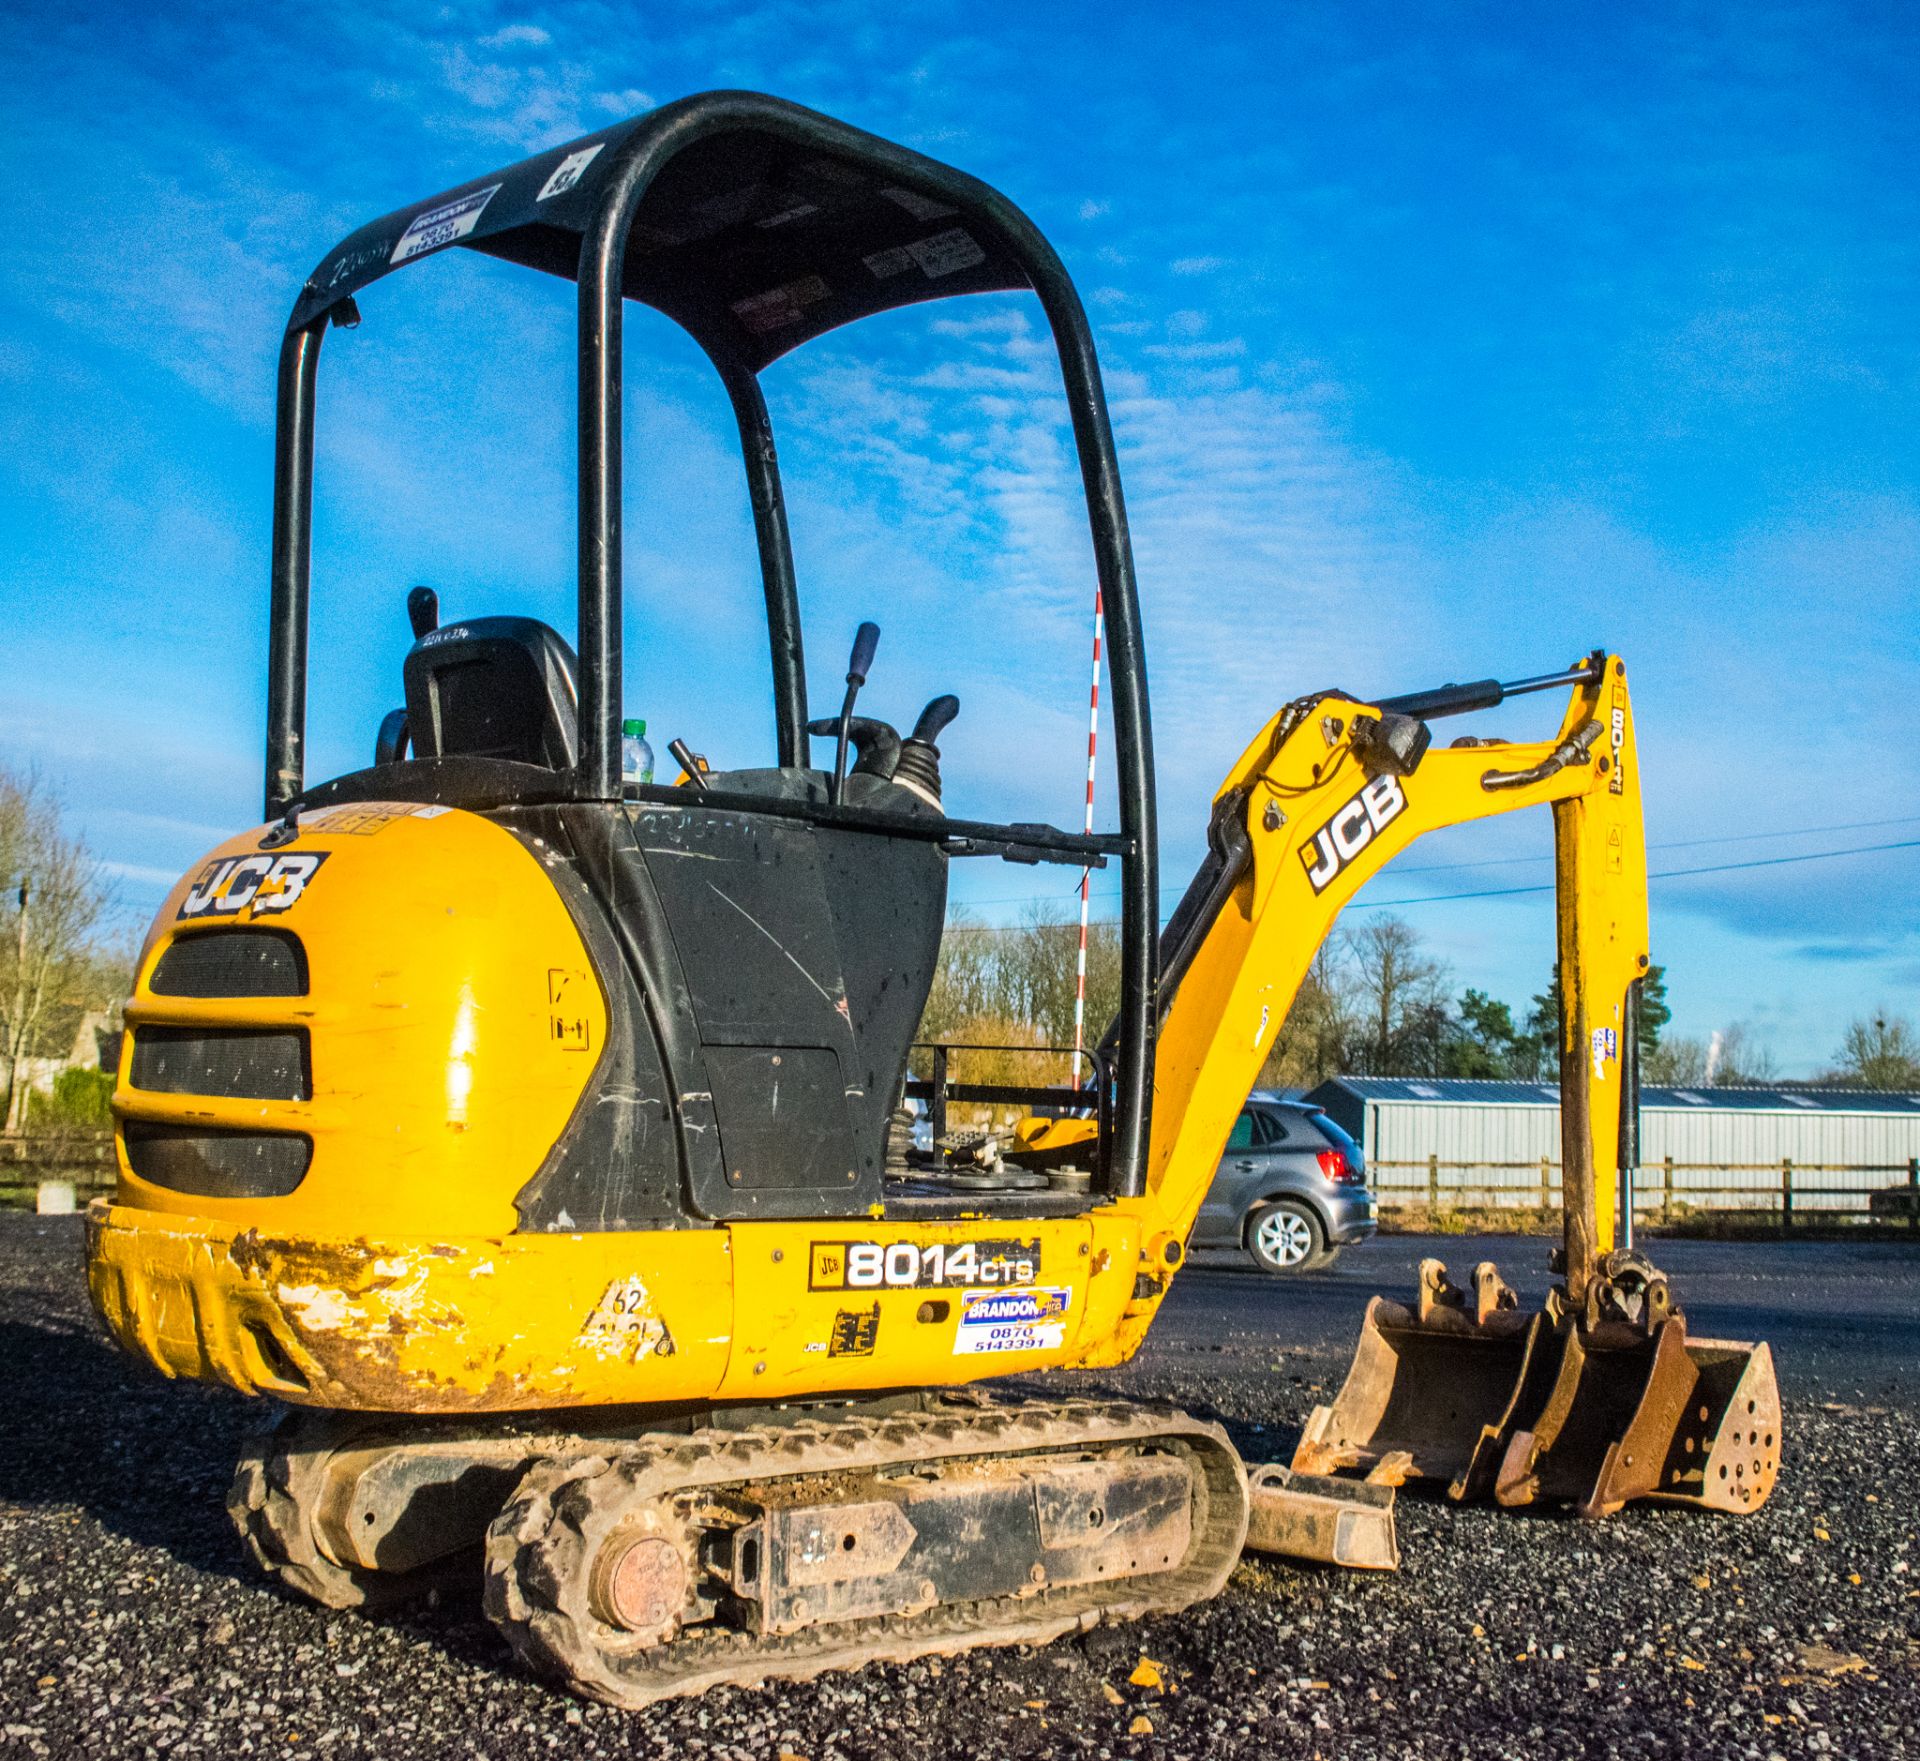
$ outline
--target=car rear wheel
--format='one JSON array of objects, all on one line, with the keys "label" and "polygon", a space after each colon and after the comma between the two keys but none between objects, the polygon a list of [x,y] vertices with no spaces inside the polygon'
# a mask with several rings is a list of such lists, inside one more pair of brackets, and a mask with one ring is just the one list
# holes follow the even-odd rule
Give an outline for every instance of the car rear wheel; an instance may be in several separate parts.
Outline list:
[{"label": "car rear wheel", "polygon": [[1270,1273],[1292,1273],[1324,1267],[1335,1258],[1338,1250],[1327,1246],[1324,1229],[1315,1213],[1303,1203],[1284,1199],[1258,1209],[1249,1220],[1246,1242],[1257,1264]]}]

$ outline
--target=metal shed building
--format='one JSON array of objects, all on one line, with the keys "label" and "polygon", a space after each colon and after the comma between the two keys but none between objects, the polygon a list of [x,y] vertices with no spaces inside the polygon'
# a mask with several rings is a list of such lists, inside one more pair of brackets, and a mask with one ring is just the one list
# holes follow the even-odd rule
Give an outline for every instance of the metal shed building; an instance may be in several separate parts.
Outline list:
[{"label": "metal shed building", "polygon": [[[1646,1087],[1642,1087],[1641,1166],[1635,1189],[1641,1213],[1678,1205],[1718,1209],[1866,1210],[1869,1192],[1910,1183],[1920,1167],[1920,1093],[1860,1091],[1811,1087]],[[1560,1131],[1557,1085],[1546,1083],[1338,1076],[1306,1095],[1361,1143],[1375,1189],[1387,1203],[1424,1200],[1436,1186],[1448,1202],[1482,1205],[1558,1203]]]}]

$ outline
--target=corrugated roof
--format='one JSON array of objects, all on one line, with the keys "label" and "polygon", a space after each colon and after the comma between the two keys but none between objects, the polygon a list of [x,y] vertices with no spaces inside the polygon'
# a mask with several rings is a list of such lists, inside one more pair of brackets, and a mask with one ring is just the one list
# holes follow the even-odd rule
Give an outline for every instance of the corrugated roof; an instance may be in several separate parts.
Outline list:
[{"label": "corrugated roof", "polygon": [[[1715,1086],[1677,1087],[1642,1085],[1641,1109],[1856,1113],[1920,1115],[1920,1092],[1855,1090],[1806,1086]],[[1324,1104],[1328,1090],[1340,1089],[1360,1099],[1460,1105],[1558,1105],[1558,1083],[1460,1079],[1341,1076],[1322,1084],[1306,1097],[1312,1104]]]}]

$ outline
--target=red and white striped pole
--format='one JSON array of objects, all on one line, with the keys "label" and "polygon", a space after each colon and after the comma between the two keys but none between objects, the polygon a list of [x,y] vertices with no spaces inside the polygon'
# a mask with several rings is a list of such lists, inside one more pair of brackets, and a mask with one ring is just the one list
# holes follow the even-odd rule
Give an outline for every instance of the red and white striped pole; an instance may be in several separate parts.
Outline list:
[{"label": "red and white striped pole", "polygon": [[[1097,586],[1094,610],[1087,775],[1084,826],[1085,835],[1093,834],[1100,674],[1104,616],[1102,594]],[[1091,867],[1083,868],[1080,890],[1080,909],[1074,1030],[1074,1080],[1079,1080],[1083,1052]]]}]

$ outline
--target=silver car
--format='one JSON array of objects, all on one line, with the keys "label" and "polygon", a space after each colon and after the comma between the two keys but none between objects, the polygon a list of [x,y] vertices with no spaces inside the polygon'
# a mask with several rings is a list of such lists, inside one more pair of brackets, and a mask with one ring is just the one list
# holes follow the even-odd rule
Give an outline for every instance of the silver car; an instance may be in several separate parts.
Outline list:
[{"label": "silver car", "polygon": [[1242,1248],[1269,1273],[1290,1273],[1328,1266],[1344,1246],[1367,1238],[1377,1229],[1360,1146],[1321,1109],[1256,1089],[1234,1124],[1213,1183],[1199,1211],[1191,1238],[1193,1247]]}]

